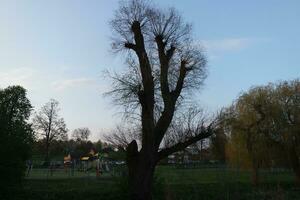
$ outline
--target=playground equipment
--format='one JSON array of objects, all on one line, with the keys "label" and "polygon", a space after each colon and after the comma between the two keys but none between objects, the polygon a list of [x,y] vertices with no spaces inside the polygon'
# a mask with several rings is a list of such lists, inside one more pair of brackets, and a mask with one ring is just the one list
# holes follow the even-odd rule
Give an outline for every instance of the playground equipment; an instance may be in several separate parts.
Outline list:
[{"label": "playground equipment", "polygon": [[101,175],[104,171],[110,171],[110,168],[108,164],[107,155],[105,154],[101,154],[93,149],[91,149],[90,152],[83,156],[82,156],[78,159],[74,159],[71,154],[68,154],[68,155],[64,157],[64,161],[63,163],[65,172],[74,175],[74,170],[76,169],[79,171],[86,172],[84,173],[90,174],[90,172],[95,171],[97,177]]},{"label": "playground equipment", "polygon": [[91,149],[88,155],[86,156],[81,157],[80,159],[83,171],[86,172],[87,172],[90,170],[91,170],[95,169],[97,178],[98,177],[102,174],[104,170],[107,171],[109,171],[109,168],[107,163],[104,158],[105,154],[104,156],[102,155],[98,152],[97,153],[93,150],[95,149]]}]

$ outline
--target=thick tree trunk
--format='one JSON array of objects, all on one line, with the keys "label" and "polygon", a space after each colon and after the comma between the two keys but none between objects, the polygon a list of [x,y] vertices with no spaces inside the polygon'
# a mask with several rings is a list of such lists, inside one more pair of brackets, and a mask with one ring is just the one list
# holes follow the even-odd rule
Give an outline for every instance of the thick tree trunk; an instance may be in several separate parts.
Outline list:
[{"label": "thick tree trunk", "polygon": [[152,183],[154,172],[154,166],[148,165],[144,163],[138,163],[138,165],[136,166],[128,166],[131,173],[129,175],[130,198],[133,200],[151,200],[152,198]]},{"label": "thick tree trunk", "polygon": [[46,142],[46,150],[45,161],[48,165],[49,163],[48,164],[49,161],[49,146],[50,146],[48,142]]},{"label": "thick tree trunk", "polygon": [[151,194],[152,190],[152,183],[156,162],[156,161],[154,157],[155,154],[151,151],[146,151],[144,150],[138,153],[136,141],[132,141],[128,146],[127,151],[127,160],[129,188],[130,198],[133,200],[151,200],[152,198]]},{"label": "thick tree trunk", "polygon": [[300,186],[300,165],[299,158],[296,152],[295,148],[290,148],[289,151],[289,157],[291,166],[295,175],[296,180],[296,184]]}]

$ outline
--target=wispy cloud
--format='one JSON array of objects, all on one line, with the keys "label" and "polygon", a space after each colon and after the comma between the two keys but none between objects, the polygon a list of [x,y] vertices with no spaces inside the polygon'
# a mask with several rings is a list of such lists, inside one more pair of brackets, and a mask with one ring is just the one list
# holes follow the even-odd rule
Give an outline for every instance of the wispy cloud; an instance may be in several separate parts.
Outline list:
[{"label": "wispy cloud", "polygon": [[73,88],[86,86],[91,85],[96,83],[95,80],[89,78],[81,77],[83,78],[67,79],[53,82],[54,89],[60,91]]},{"label": "wispy cloud", "polygon": [[12,85],[21,85],[25,87],[32,87],[34,82],[33,82],[36,72],[36,71],[31,68],[27,68],[23,67],[24,68],[17,68],[9,70],[3,71],[0,68],[0,87],[6,87]]},{"label": "wispy cloud", "polygon": [[203,40],[199,42],[202,47],[204,47],[205,51],[210,52],[214,52],[212,53],[219,52],[223,52],[238,51],[246,48],[253,44],[255,41],[255,39],[247,38],[224,38],[226,39],[210,40]]}]

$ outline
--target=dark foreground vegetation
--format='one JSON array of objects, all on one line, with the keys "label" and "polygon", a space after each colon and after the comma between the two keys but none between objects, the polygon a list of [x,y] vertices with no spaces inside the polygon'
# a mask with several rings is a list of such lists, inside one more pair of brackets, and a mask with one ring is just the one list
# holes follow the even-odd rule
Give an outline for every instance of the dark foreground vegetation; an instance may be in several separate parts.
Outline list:
[{"label": "dark foreground vegetation", "polygon": [[[153,199],[168,199],[172,200],[183,199],[265,199],[300,199],[300,189],[295,186],[293,172],[284,170],[264,171],[259,172],[262,180],[260,185],[256,187],[251,184],[251,173],[237,169],[215,168],[189,169],[178,168],[167,166],[158,166],[154,184]],[[97,179],[94,177],[77,178],[39,179],[27,179],[24,183],[24,190],[19,192],[15,199],[49,200],[60,199],[66,200],[70,199],[74,200],[85,199],[93,200],[100,199],[108,200],[113,199],[128,199],[128,192],[126,178],[114,177],[107,174]]]}]

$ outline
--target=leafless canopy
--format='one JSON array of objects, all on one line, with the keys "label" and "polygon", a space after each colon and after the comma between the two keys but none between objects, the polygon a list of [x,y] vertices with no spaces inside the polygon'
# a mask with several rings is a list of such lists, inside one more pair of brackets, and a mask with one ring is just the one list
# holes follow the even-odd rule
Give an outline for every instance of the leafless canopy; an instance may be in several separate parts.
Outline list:
[{"label": "leafless canopy", "polygon": [[[190,23],[185,23],[180,15],[174,8],[166,9],[159,9],[147,1],[137,0],[132,0],[121,2],[119,9],[115,14],[114,18],[110,23],[114,33],[112,48],[117,52],[125,50],[127,57],[126,62],[129,67],[126,72],[110,74],[113,80],[112,89],[108,94],[112,96],[116,103],[124,106],[126,111],[131,111],[131,113],[138,113],[141,123],[141,139],[142,149],[149,145],[153,145],[158,149],[163,139],[168,131],[172,132],[169,128],[176,113],[186,99],[191,99],[193,91],[201,86],[206,77],[206,59],[200,46],[196,46],[193,40],[191,31],[192,27]],[[186,135],[184,137],[187,141],[192,138],[200,140],[200,136],[196,138],[197,133],[202,133],[208,130],[203,122],[199,122],[195,128],[193,135],[189,135],[189,132],[183,131]],[[182,141],[182,138],[176,142]],[[194,108],[191,110],[198,110]]]},{"label": "leafless canopy", "polygon": [[[146,56],[149,73],[151,73],[155,91],[155,101],[157,108],[163,107],[162,101],[167,98],[160,99],[168,93],[182,97],[184,93],[199,88],[203,83],[206,77],[206,59],[200,46],[194,43],[191,32],[192,28],[191,24],[185,23],[179,13],[173,8],[164,10],[153,7],[148,1],[136,0],[121,2],[120,9],[115,13],[115,17],[110,23],[114,33],[112,48],[117,52],[126,50],[127,55],[126,64],[129,66],[126,72],[109,74],[113,80],[113,89],[108,94],[112,95],[116,103],[121,105],[125,105],[126,109],[131,108],[137,109],[140,105],[139,96],[139,92],[144,90],[144,86],[143,79],[146,75],[140,67],[141,61],[138,54]],[[133,30],[133,26],[139,26],[142,41],[136,42],[137,36]]]},{"label": "leafless canopy", "polygon": [[126,148],[131,141],[136,140],[140,141],[141,131],[138,127],[135,128],[118,125],[116,128],[109,133],[104,135],[104,139],[109,143],[113,145],[114,147],[119,148]]},{"label": "leafless canopy", "polygon": [[82,128],[78,128],[73,131],[72,136],[75,140],[80,141],[87,141],[91,133],[92,132],[88,129],[90,128],[84,127]]},{"label": "leafless canopy", "polygon": [[59,110],[59,105],[58,101],[52,99],[42,107],[39,112],[36,112],[34,117],[33,120],[33,126],[37,137],[41,139],[45,140],[46,152],[46,158],[44,159],[48,160],[49,156],[49,149],[50,145],[53,140],[63,140],[67,139],[67,134],[66,134],[68,130],[65,123],[63,118],[60,118],[58,114]]},{"label": "leafless canopy", "polygon": [[67,129],[63,118],[60,118],[58,114],[59,110],[59,105],[58,101],[52,99],[42,107],[39,112],[36,112],[34,117],[33,119],[33,123],[35,131],[36,132],[38,137],[44,137],[51,141],[54,139],[62,139],[66,138]]}]

